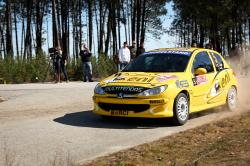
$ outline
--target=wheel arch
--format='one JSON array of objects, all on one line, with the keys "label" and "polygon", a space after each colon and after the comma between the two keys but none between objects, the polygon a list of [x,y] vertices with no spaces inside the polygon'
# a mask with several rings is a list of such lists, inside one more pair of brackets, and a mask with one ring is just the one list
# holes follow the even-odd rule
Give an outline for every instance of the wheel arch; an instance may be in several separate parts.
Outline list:
[{"label": "wheel arch", "polygon": [[188,91],[189,90],[184,90],[186,89],[182,90],[177,94],[175,98],[181,93],[184,93],[187,97],[189,101],[190,104],[190,95]]},{"label": "wheel arch", "polygon": [[[189,104],[189,108],[190,106],[190,95],[188,91],[189,90],[184,89],[182,90],[178,93],[177,94],[174,99],[174,101],[175,101],[179,94],[183,93],[184,94],[187,96]],[[175,105],[174,103],[173,106],[173,110],[175,106]]]}]

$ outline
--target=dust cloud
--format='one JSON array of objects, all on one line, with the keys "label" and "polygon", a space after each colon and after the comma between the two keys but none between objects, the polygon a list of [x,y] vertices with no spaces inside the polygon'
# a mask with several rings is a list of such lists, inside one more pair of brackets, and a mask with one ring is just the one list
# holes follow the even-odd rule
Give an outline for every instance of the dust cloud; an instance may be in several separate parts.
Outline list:
[{"label": "dust cloud", "polygon": [[233,55],[229,58],[226,59],[229,64],[233,69],[235,73],[239,83],[238,92],[238,109],[241,111],[246,111],[250,110],[249,106],[250,102],[250,50],[245,49],[244,51],[239,51],[235,52],[238,54]]}]

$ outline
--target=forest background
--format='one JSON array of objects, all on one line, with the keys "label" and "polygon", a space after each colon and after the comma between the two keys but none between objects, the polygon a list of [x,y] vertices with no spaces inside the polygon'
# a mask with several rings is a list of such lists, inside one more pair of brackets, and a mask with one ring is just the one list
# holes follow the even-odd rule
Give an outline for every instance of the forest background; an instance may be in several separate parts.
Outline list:
[{"label": "forest background", "polygon": [[[237,54],[230,54],[231,51],[238,47],[243,53],[249,49],[250,37],[250,1],[246,0],[176,0],[0,0],[0,81],[5,80],[9,83],[38,82],[50,81],[54,79],[52,63],[47,48],[52,47],[61,46],[63,50],[63,56],[68,56],[68,64],[67,69],[71,80],[81,80],[83,71],[81,67],[81,62],[79,57],[79,53],[82,43],[86,42],[94,54],[92,58],[93,70],[94,77],[98,78],[102,78],[116,72],[116,65],[113,60],[113,57],[124,41],[128,41],[129,45],[135,40],[138,48],[140,41],[147,43],[147,39],[152,38],[156,41],[167,35],[170,41],[158,46],[159,47],[188,47],[194,42],[198,43],[198,47],[204,47],[209,43],[224,56],[236,56],[237,60]],[[171,18],[171,27],[166,27],[165,22]],[[168,7],[169,5],[173,11],[169,12]]]}]

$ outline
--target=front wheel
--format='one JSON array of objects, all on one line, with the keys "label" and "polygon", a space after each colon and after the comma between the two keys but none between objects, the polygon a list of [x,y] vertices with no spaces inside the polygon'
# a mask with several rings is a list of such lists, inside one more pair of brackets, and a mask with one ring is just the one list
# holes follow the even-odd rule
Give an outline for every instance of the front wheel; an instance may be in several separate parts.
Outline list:
[{"label": "front wheel", "polygon": [[189,101],[187,97],[184,93],[180,93],[176,98],[174,102],[174,110],[173,108],[174,115],[173,120],[176,125],[184,125],[187,121],[189,117]]},{"label": "front wheel", "polygon": [[226,106],[227,110],[231,111],[235,111],[235,110],[237,106],[238,99],[237,98],[237,91],[235,87],[231,87],[228,92],[226,102]]}]

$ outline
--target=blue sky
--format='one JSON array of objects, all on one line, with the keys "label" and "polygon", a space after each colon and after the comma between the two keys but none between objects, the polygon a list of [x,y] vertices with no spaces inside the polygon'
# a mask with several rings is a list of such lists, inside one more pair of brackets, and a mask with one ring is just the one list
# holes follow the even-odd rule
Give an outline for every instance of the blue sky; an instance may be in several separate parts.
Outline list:
[{"label": "blue sky", "polygon": [[[175,37],[170,35],[166,33],[162,35],[160,40],[152,38],[150,35],[146,35],[148,36],[145,42],[145,46],[146,50],[150,50],[160,48],[166,48],[177,47],[177,43]],[[163,22],[163,26],[168,29],[169,29],[173,20],[174,11],[173,11],[172,7],[173,3],[171,2],[172,3],[167,3],[166,7],[167,9],[167,15],[163,17],[162,18]]]}]

